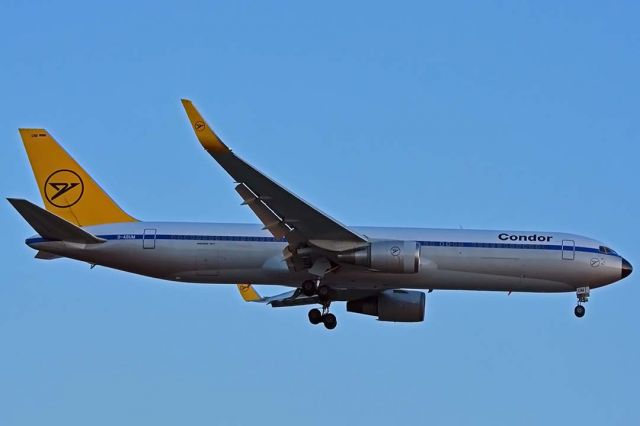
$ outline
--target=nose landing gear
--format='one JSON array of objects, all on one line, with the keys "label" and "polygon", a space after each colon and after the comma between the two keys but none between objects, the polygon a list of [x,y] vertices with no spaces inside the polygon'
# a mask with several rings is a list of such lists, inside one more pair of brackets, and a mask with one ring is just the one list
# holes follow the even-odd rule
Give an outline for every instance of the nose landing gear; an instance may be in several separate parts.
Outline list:
[{"label": "nose landing gear", "polygon": [[575,317],[581,318],[585,315],[586,311],[585,307],[582,304],[587,302],[589,298],[590,294],[590,287],[581,287],[576,289],[576,295],[578,299],[578,303],[574,310]]}]

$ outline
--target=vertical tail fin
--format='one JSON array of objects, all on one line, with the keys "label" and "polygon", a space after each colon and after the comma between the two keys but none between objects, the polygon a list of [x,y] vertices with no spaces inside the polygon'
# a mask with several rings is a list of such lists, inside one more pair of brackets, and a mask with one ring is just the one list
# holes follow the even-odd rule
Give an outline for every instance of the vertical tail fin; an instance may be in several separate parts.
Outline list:
[{"label": "vertical tail fin", "polygon": [[121,209],[90,176],[53,138],[45,129],[19,129],[20,134],[29,158],[46,210],[78,226],[86,226],[109,223],[137,221]]}]

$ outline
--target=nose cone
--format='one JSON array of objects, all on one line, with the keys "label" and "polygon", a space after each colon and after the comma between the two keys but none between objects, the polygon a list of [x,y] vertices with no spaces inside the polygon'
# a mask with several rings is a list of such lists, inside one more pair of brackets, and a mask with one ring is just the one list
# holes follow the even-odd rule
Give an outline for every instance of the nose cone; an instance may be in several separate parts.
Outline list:
[{"label": "nose cone", "polygon": [[624,278],[630,275],[633,270],[632,266],[627,260],[623,258],[622,261],[621,274],[621,278]]}]

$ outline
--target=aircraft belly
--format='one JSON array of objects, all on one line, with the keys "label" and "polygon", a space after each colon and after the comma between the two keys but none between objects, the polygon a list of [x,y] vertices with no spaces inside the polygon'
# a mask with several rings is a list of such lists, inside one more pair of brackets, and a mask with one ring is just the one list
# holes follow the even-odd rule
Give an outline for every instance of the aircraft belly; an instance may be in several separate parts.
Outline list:
[{"label": "aircraft belly", "polygon": [[508,291],[537,292],[558,292],[575,291],[575,287],[567,284],[551,280],[547,280],[471,272],[466,272],[442,270],[437,270],[426,273],[408,274],[387,274],[372,272],[350,273],[346,275],[338,275],[325,278],[324,283],[341,288],[376,289],[396,288],[419,289],[454,290]]},{"label": "aircraft belly", "polygon": [[[281,244],[261,244],[242,242],[196,242],[190,241],[178,243],[171,241],[158,244],[152,259],[148,259],[150,266],[155,266],[159,262],[166,263],[162,270],[165,278],[191,282],[208,283],[219,283],[254,282],[254,278],[284,278],[290,274],[285,262],[281,262]],[[265,264],[275,264],[279,265],[279,269],[272,266],[265,268]],[[277,262],[273,261],[276,256]]]}]

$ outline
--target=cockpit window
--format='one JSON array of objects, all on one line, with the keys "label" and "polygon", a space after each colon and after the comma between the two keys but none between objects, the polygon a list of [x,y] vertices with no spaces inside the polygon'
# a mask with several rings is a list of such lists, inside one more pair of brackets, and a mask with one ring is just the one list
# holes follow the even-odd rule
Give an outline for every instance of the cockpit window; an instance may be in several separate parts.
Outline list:
[{"label": "cockpit window", "polygon": [[616,255],[618,254],[612,249],[608,247],[604,246],[600,246],[599,249],[600,252],[605,254]]}]

